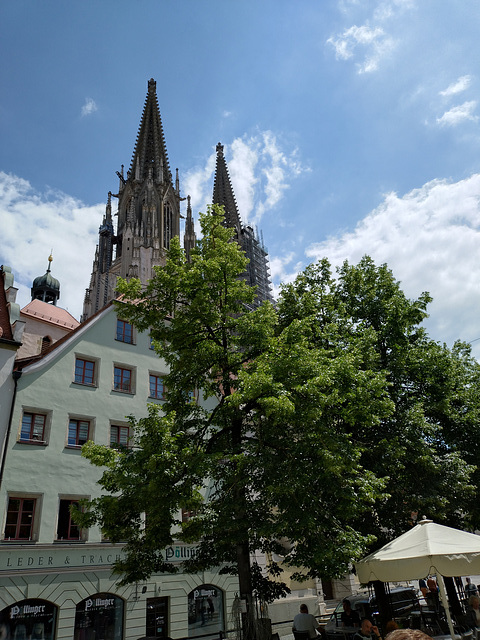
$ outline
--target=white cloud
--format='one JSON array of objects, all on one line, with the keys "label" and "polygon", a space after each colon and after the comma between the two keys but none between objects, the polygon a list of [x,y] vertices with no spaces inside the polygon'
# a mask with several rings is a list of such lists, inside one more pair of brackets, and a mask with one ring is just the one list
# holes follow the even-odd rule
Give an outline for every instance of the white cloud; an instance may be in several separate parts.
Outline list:
[{"label": "white cloud", "polygon": [[466,90],[470,86],[471,82],[471,75],[466,75],[461,77],[455,82],[451,84],[444,90],[439,92],[441,96],[447,97],[451,97],[449,96],[455,95]]},{"label": "white cloud", "polygon": [[375,9],[373,15],[374,19],[378,20],[383,21],[396,16],[401,11],[413,8],[415,5],[415,0],[386,0],[379,3]]},{"label": "white cloud", "polygon": [[[430,335],[435,339],[452,344],[455,339],[470,341],[480,337],[480,269],[477,257],[480,244],[480,173],[456,183],[435,180],[401,197],[393,193],[386,195],[382,204],[364,218],[352,232],[311,245],[305,253],[315,260],[325,256],[337,267],[346,259],[356,264],[364,254],[370,255],[378,264],[387,263],[409,297],[414,298],[426,289],[435,298],[429,308],[430,316],[427,325]],[[480,352],[480,342],[473,345]]]},{"label": "white cloud", "polygon": [[[292,180],[310,169],[299,161],[297,149],[286,150],[272,131],[263,131],[252,135],[234,139],[230,145],[224,145],[224,152],[239,212],[243,223],[257,224],[263,215],[274,208],[282,199]],[[207,204],[211,203],[212,197],[216,154],[212,153],[203,167],[198,167],[188,173],[184,181],[184,192],[192,196],[192,211],[205,211]]]},{"label": "white cloud", "polygon": [[280,291],[280,283],[286,284],[294,281],[299,272],[303,269],[303,264],[300,262],[293,263],[295,256],[295,252],[290,252],[282,256],[269,256],[269,262],[272,284],[273,294],[274,298],[278,298]]},{"label": "white cloud", "polygon": [[461,105],[455,106],[448,111],[445,112],[441,117],[436,119],[437,124],[441,126],[455,126],[464,121],[478,121],[478,116],[474,115],[473,112],[477,105],[477,101],[467,101]]},{"label": "white cloud", "polygon": [[335,50],[336,59],[341,60],[347,60],[353,57],[359,48],[361,48],[366,51],[363,62],[357,63],[358,73],[367,73],[375,71],[378,67],[380,62],[393,48],[395,43],[392,38],[387,36],[382,27],[376,27],[372,28],[366,24],[361,26],[354,25],[344,31],[342,35],[336,38],[332,37],[327,40],[327,43],[331,44]]},{"label": "white cloud", "polygon": [[81,116],[84,117],[90,115],[98,110],[98,108],[95,102],[92,98],[86,98],[85,103],[82,107],[81,112]]},{"label": "white cloud", "polygon": [[257,166],[259,162],[261,150],[261,138],[257,136],[237,138],[232,142],[230,147],[225,149],[227,164],[241,219],[245,223],[249,222],[255,203],[257,186],[259,179]]},{"label": "white cloud", "polygon": [[[370,17],[366,18],[360,26],[356,24],[347,28],[339,35],[328,38],[326,42],[334,47],[336,60],[346,60],[355,59],[358,73],[372,73],[379,68],[381,61],[391,54],[397,44],[396,40],[387,33],[387,25],[389,20],[398,20],[399,14],[406,10],[411,9],[415,4],[413,0],[385,0],[377,3]],[[348,5],[343,2],[339,5],[347,17],[350,13]],[[357,10],[359,6],[364,10],[365,4],[350,2],[351,8]]]},{"label": "white cloud", "polygon": [[81,202],[61,192],[48,191],[44,193],[37,193],[27,181],[13,175],[0,172],[0,217],[2,221],[2,241],[0,262],[11,267],[18,288],[17,301],[23,308],[31,299],[30,289],[34,278],[45,273],[48,265],[48,256],[53,248],[52,275],[61,282],[59,306],[66,309],[79,320],[83,305],[83,293],[89,285],[95,247],[98,237],[98,230],[106,205],[86,206]]}]

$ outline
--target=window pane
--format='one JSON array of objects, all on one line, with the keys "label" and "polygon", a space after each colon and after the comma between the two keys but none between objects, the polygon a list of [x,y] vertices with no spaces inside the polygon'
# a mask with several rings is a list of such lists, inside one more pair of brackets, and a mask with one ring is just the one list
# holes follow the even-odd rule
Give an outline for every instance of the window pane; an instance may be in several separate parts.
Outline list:
[{"label": "window pane", "polygon": [[33,418],[33,414],[27,413],[25,413],[22,418],[21,439],[29,440],[30,438],[32,422]]},{"label": "window pane", "polygon": [[83,377],[83,361],[76,359],[75,368],[75,382],[81,382]]},{"label": "window pane", "polygon": [[72,420],[71,420],[69,424],[68,439],[68,444],[73,446],[77,444],[77,422]]},{"label": "window pane", "polygon": [[35,416],[32,434],[32,440],[43,440],[44,436],[45,416],[37,414]]},{"label": "window pane", "polygon": [[129,392],[131,388],[131,370],[118,367],[114,367],[114,389],[122,391]]},{"label": "window pane", "polygon": [[84,382],[88,384],[93,384],[94,378],[94,363],[89,361],[85,361],[84,376]]},{"label": "window pane", "polygon": [[69,424],[68,435],[68,445],[73,446],[83,445],[88,440],[89,436],[89,421],[74,420],[70,420]]},{"label": "window pane", "polygon": [[165,399],[165,387],[163,378],[155,375],[150,375],[150,397],[158,399]]},{"label": "window pane", "polygon": [[74,504],[78,506],[78,501],[65,499],[66,500],[60,500],[57,531],[57,539],[60,540],[65,539],[76,540],[80,539],[80,531],[77,525],[72,520],[70,512],[70,505]]},{"label": "window pane", "polygon": [[85,444],[88,440],[89,423],[86,421],[80,421],[79,423],[78,436],[78,444],[81,445]]},{"label": "window pane", "polygon": [[126,322],[121,320],[117,320],[117,324],[116,339],[128,343],[133,343],[133,326]]},{"label": "window pane", "polygon": [[33,519],[36,500],[32,499],[10,498],[8,503],[7,516],[5,530],[5,538],[28,540],[32,537],[33,523]]},{"label": "window pane", "polygon": [[43,441],[44,439],[44,432],[46,416],[42,414],[23,413],[20,439],[28,441],[32,440]]},{"label": "window pane", "polygon": [[115,425],[111,425],[110,432],[110,446],[120,445],[125,447],[129,447],[129,439],[130,431],[129,427]]},{"label": "window pane", "polygon": [[83,384],[94,384],[94,378],[95,364],[93,361],[89,361],[78,358],[77,357],[75,365],[75,382]]}]

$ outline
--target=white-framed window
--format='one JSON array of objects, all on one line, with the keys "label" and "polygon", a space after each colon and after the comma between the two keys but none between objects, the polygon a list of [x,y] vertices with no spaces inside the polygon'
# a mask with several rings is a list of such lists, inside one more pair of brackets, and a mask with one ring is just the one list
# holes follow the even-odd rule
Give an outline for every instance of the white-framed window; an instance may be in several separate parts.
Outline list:
[{"label": "white-framed window", "polygon": [[24,407],[22,417],[18,438],[18,442],[24,444],[43,445],[47,445],[49,436],[51,417],[51,412],[39,409]]},{"label": "white-framed window", "polygon": [[86,540],[86,530],[82,530],[73,520],[71,515],[70,508],[73,505],[78,506],[80,497],[60,496],[59,501],[56,536],[56,541],[82,541]]},{"label": "white-framed window", "polygon": [[33,541],[38,538],[38,532],[40,516],[41,498],[41,494],[27,494],[21,493],[17,494],[13,492],[8,494],[5,524],[3,540]]},{"label": "white-framed window", "polygon": [[121,393],[134,394],[135,392],[135,369],[127,365],[120,363],[114,363],[113,378],[113,390]]},{"label": "white-framed window", "polygon": [[98,359],[89,356],[85,356],[80,354],[76,354],[75,359],[74,379],[74,383],[89,386],[97,386],[98,373],[99,363]]}]

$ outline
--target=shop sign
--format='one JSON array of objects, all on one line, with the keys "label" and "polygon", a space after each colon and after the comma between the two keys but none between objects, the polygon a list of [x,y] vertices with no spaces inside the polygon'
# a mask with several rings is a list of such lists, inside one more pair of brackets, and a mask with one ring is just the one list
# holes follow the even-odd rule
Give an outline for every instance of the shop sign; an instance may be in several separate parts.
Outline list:
[{"label": "shop sign", "polygon": [[[71,569],[103,566],[107,567],[124,558],[121,549],[104,548],[87,551],[84,545],[75,546],[71,545],[67,548],[51,549],[47,550],[31,548],[27,550],[0,547],[0,572],[37,570],[46,572]],[[178,563],[195,557],[196,547],[187,545],[174,545],[164,549],[164,559],[170,563]]]},{"label": "shop sign", "polygon": [[35,599],[27,599],[15,603],[4,609],[0,613],[0,628],[2,635],[0,637],[26,638],[48,640],[52,640],[54,636],[56,626],[57,608],[54,604],[45,600]]}]

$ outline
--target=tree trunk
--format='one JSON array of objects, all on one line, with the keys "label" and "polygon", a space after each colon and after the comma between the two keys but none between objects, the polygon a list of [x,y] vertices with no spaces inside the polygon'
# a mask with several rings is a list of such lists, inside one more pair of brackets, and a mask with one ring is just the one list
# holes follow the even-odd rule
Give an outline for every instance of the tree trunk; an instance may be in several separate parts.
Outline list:
[{"label": "tree trunk", "polygon": [[252,588],[252,581],[250,561],[250,555],[248,542],[237,544],[237,562],[240,596],[242,603],[242,622],[243,640],[254,640],[255,636],[255,609],[253,601]]}]

